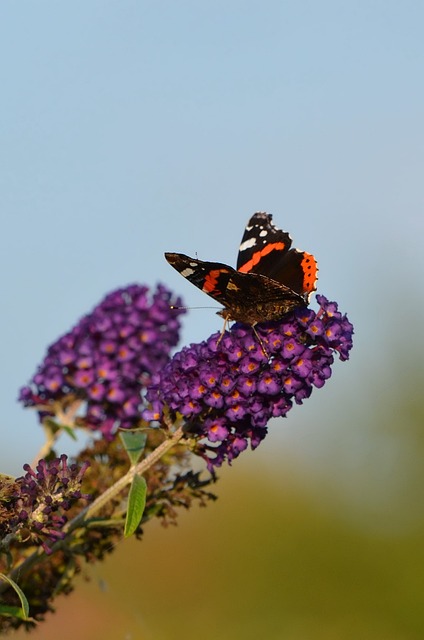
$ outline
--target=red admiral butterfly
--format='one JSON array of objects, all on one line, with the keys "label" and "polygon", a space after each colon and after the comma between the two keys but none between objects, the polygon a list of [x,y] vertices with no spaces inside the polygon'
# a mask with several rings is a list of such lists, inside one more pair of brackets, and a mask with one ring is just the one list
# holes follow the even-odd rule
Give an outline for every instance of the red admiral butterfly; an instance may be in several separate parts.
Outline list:
[{"label": "red admiral butterfly", "polygon": [[165,253],[166,260],[189,281],[223,305],[224,309],[218,313],[226,320],[233,320],[252,325],[261,322],[277,320],[296,307],[307,306],[311,293],[316,289],[317,263],[313,255],[290,248],[292,241],[289,234],[275,227],[272,222],[272,215],[261,212],[253,214],[247,225],[240,245],[236,270],[222,263],[206,262],[176,253]]}]

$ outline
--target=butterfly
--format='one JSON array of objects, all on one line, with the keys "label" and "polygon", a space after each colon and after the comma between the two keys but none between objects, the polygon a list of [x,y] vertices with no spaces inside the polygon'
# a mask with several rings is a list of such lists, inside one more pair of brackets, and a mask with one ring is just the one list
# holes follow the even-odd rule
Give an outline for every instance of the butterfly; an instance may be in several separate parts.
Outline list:
[{"label": "butterfly", "polygon": [[318,266],[313,255],[291,247],[292,241],[288,233],[277,228],[272,222],[272,215],[264,212],[257,212],[250,219],[245,229],[239,249],[236,269],[223,263],[203,261],[178,253],[165,253],[166,260],[184,277],[219,303],[224,307],[219,313],[226,321],[232,320],[251,325],[268,321],[277,320],[296,307],[307,306],[312,292],[316,290]]}]

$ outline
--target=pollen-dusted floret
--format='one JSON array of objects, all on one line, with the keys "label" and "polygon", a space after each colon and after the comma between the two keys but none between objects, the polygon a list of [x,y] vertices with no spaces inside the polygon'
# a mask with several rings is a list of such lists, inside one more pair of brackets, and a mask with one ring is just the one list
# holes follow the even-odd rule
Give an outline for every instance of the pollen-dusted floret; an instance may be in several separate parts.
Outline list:
[{"label": "pollen-dusted floret", "polygon": [[166,407],[176,414],[182,414],[188,423],[187,430],[201,441],[198,451],[205,457],[211,470],[226,460],[230,462],[250,444],[254,449],[267,434],[267,425],[271,417],[285,416],[294,403],[300,404],[310,395],[314,386],[320,388],[330,376],[335,353],[342,360],[346,360],[352,347],[353,327],[345,315],[338,312],[336,303],[330,302],[323,296],[316,296],[320,306],[318,312],[308,309],[297,309],[278,322],[255,325],[260,341],[251,328],[245,325],[236,325],[222,336],[215,334],[201,344],[193,344],[176,354],[160,373],[156,375],[147,392],[147,399],[153,408],[144,412],[145,419],[159,418]]},{"label": "pollen-dusted floret", "polygon": [[64,527],[67,522],[66,513],[78,499],[90,500],[90,496],[81,493],[81,485],[84,474],[90,464],[86,462],[80,466],[74,463],[69,465],[67,461],[67,457],[64,453],[61,457],[48,461],[41,459],[34,471],[28,464],[24,464],[25,475],[14,480],[13,489],[7,500],[7,517],[2,518],[0,529],[1,538],[8,534],[17,538],[29,536],[40,543],[46,552],[50,553],[50,545],[55,542],[65,537]]}]

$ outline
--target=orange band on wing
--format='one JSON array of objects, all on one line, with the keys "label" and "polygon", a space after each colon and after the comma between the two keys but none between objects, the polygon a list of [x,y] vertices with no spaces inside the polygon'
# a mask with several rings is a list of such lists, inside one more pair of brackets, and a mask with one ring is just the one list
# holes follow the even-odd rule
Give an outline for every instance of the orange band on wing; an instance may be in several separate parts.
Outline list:
[{"label": "orange band on wing", "polygon": [[314,256],[305,252],[301,264],[304,275],[303,283],[303,287],[304,291],[310,293],[316,290],[317,275],[318,269],[317,263]]},{"label": "orange band on wing", "polygon": [[205,278],[204,283],[202,289],[203,291],[208,293],[216,291],[218,282],[220,275],[224,273],[228,273],[228,271],[223,269],[216,269],[209,272]]},{"label": "orange band on wing", "polygon": [[247,273],[251,272],[255,265],[259,263],[262,258],[270,253],[274,250],[278,250],[282,251],[286,246],[284,242],[278,242],[265,245],[262,250],[255,252],[250,260],[241,266],[238,271],[243,273]]}]

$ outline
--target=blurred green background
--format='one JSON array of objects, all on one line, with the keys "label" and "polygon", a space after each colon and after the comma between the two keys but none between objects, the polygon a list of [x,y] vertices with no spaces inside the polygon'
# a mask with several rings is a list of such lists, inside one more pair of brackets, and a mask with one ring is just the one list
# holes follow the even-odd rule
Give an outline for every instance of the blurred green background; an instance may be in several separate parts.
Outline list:
[{"label": "blurred green background", "polygon": [[[314,1],[198,0],[82,0],[0,3],[0,209],[2,213],[0,264],[2,283],[1,472],[17,475],[40,447],[44,437],[34,414],[16,404],[17,390],[29,380],[48,346],[112,289],[136,281],[152,285],[160,280],[183,295],[187,306],[209,306],[210,300],[167,265],[162,252],[173,250],[234,265],[243,228],[254,210],[269,210],[278,226],[290,232],[297,247],[316,254],[319,265],[319,292],[338,302],[356,327],[351,361],[335,364],[332,379],[284,420],[274,421],[262,446],[219,471],[218,502],[180,515],[178,527],[146,526],[143,542],[123,542],[102,565],[87,568],[72,596],[57,599],[57,612],[31,636],[35,639],[66,637],[136,640],[246,639],[287,640],[421,640],[424,636],[424,481],[423,335],[424,227],[424,82],[424,4],[417,0]],[[191,311],[185,318],[181,344],[202,340],[222,326],[213,309]],[[59,450],[71,454],[76,446],[63,438]]]}]

